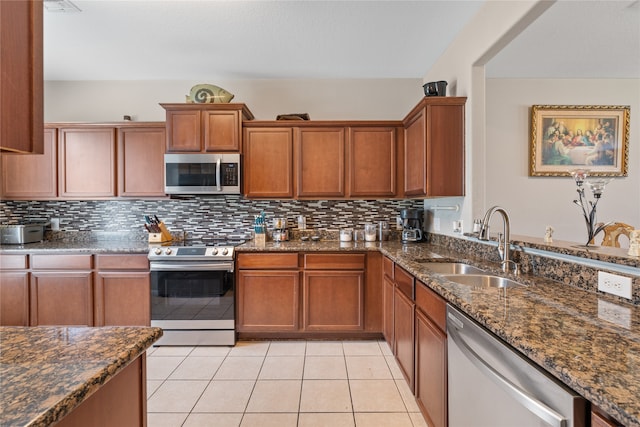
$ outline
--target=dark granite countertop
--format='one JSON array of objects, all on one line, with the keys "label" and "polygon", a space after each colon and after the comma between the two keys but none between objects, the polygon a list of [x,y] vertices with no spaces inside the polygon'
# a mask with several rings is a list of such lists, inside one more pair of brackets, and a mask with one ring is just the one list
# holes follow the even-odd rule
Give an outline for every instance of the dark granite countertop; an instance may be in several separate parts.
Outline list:
[{"label": "dark granite countertop", "polygon": [[47,253],[45,252],[66,253],[143,253],[148,253],[150,245],[147,241],[141,240],[106,240],[84,241],[72,241],[55,240],[51,241],[47,241],[31,243],[23,245],[0,245],[0,253],[14,254],[27,254],[36,252]]},{"label": "dark granite countertop", "polygon": [[0,426],[27,426],[32,427],[49,426],[59,421],[132,361],[145,352],[163,334],[160,328],[137,327],[0,327]]},{"label": "dark granite countertop", "polygon": [[[474,265],[494,274],[504,276],[497,263],[487,262],[485,257],[447,250],[443,247],[424,243],[403,245],[398,242],[355,243],[351,245],[341,245],[338,241],[297,242],[269,243],[262,247],[249,242],[236,248],[238,252],[269,251],[358,251],[379,250],[443,297],[571,388],[627,426],[640,426],[640,308],[596,293],[529,274],[509,277],[530,286],[504,289],[478,289],[453,283],[430,271],[424,263],[432,261],[460,261]],[[615,317],[623,322],[614,323]]]}]

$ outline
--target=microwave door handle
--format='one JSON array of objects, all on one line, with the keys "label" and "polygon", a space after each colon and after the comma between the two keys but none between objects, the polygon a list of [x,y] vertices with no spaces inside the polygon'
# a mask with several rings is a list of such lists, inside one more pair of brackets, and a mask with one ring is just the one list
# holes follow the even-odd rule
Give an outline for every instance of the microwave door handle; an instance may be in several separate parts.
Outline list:
[{"label": "microwave door handle", "polygon": [[219,157],[216,162],[216,187],[217,191],[222,191],[221,184],[221,160]]}]

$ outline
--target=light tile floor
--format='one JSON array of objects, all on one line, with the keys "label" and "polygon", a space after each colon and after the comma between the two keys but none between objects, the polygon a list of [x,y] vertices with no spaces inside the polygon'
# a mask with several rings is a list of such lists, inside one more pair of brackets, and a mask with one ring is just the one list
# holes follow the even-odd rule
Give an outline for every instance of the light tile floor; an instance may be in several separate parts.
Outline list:
[{"label": "light tile floor", "polygon": [[154,347],[147,352],[148,427],[423,427],[427,426],[386,342],[382,341],[273,341],[269,342],[240,342],[234,347]]}]

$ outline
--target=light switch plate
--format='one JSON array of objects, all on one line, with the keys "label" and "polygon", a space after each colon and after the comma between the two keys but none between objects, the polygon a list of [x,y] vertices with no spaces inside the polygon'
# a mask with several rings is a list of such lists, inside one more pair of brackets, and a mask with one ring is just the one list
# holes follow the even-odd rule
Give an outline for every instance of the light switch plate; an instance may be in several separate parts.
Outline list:
[{"label": "light switch plate", "polygon": [[629,299],[632,299],[632,282],[631,278],[617,275],[601,271],[598,271],[598,290],[607,293]]}]

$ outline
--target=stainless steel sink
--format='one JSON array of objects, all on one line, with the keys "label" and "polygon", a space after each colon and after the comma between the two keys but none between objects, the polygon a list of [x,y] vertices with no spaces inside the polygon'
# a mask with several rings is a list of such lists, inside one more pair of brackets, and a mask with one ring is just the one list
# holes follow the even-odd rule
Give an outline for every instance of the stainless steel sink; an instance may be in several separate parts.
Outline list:
[{"label": "stainless steel sink", "polygon": [[484,273],[484,271],[476,267],[467,264],[461,263],[453,263],[427,262],[422,264],[422,265],[426,267],[433,272],[440,274],[462,274],[464,275],[469,274],[473,274]]},{"label": "stainless steel sink", "polygon": [[526,286],[523,284],[510,279],[497,276],[482,274],[448,274],[442,276],[450,281],[460,284],[476,288],[508,288]]}]

